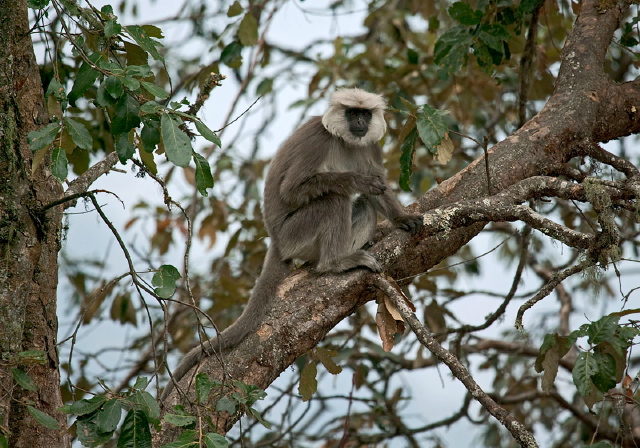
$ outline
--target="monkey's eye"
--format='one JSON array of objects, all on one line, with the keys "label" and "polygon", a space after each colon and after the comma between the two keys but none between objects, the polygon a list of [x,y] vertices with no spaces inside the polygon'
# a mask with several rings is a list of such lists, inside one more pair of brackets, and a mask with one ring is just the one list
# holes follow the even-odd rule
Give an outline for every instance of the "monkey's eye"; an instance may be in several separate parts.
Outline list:
[{"label": "monkey's eye", "polygon": [[362,111],[362,115],[366,118],[371,118],[372,114],[370,110],[366,109]]}]

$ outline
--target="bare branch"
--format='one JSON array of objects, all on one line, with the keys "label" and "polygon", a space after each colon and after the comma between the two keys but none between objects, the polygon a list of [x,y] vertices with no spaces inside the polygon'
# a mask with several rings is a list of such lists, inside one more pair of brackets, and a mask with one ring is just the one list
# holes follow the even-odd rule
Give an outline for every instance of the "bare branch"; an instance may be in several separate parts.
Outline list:
[{"label": "bare branch", "polygon": [[487,395],[475,381],[468,371],[452,353],[442,347],[417,318],[398,291],[381,276],[377,276],[374,284],[388,296],[421,343],[427,348],[441,361],[447,365],[454,376],[460,380],[474,398],[493,416],[503,425],[507,428],[516,440],[523,447],[531,448],[538,447],[536,440],[529,431],[503,408]]},{"label": "bare branch", "polygon": [[[96,163],[81,175],[70,183],[64,194],[67,198],[71,196],[86,192],[93,183],[100,177],[110,171],[112,167],[118,162],[118,156],[116,152],[112,152],[105,157],[102,161]],[[64,207],[68,208],[75,205],[75,200]]]}]

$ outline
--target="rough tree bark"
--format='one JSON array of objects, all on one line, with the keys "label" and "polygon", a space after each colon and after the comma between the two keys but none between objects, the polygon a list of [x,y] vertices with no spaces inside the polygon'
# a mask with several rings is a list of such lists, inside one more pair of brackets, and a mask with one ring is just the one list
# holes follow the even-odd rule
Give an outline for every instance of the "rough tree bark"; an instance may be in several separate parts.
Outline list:
[{"label": "rough tree bark", "polygon": [[[563,171],[564,166],[572,157],[587,155],[597,143],[640,132],[640,82],[614,83],[605,73],[603,68],[605,55],[621,16],[628,8],[629,2],[599,2],[595,0],[584,0],[574,28],[563,50],[561,66],[554,94],[540,112],[515,133],[488,150],[491,185],[491,192],[487,192],[487,178],[483,156],[424,196],[410,210],[425,213],[425,230],[416,238],[399,231],[387,234],[371,250],[391,278],[400,279],[424,272],[457,250],[478,234],[489,220],[475,219],[470,224],[443,210],[494,195],[510,195],[509,187],[521,181],[537,176],[552,176]],[[316,345],[334,326],[360,306],[375,297],[373,274],[359,271],[337,276],[317,278],[305,272],[294,273],[282,285],[267,321],[251,336],[222,359],[213,356],[193,371],[205,371],[218,379],[225,375],[265,389],[296,359]],[[226,432],[240,417],[202,409],[208,416],[215,415],[214,422],[221,433]],[[156,437],[156,441],[169,441],[176,437],[178,429],[167,426]],[[187,375],[180,384],[183,391],[188,391],[193,375]],[[174,391],[165,404],[167,409],[179,399],[178,392]],[[521,219],[506,213],[501,220]],[[189,403],[188,396],[180,399],[183,404]],[[605,152],[598,149],[601,158],[607,157]],[[514,199],[513,206],[520,203]]]},{"label": "rough tree bark", "polygon": [[[70,447],[65,415],[55,410],[62,405],[58,356],[56,350],[57,323],[56,310],[56,290],[58,279],[57,255],[59,250],[62,216],[60,208],[51,210],[45,215],[38,212],[41,207],[62,195],[61,185],[54,179],[45,162],[32,173],[32,155],[27,143],[27,132],[38,129],[49,121],[44,99],[43,90],[30,36],[26,2],[22,0],[0,2],[0,171],[2,178],[0,185],[0,329],[0,434],[9,434],[9,445],[13,447]],[[13,381],[11,367],[17,367],[16,354],[29,350],[39,350],[45,353],[45,363],[19,366],[34,380],[37,392],[29,392]],[[60,429],[48,429],[34,420],[25,403],[57,419]]]}]

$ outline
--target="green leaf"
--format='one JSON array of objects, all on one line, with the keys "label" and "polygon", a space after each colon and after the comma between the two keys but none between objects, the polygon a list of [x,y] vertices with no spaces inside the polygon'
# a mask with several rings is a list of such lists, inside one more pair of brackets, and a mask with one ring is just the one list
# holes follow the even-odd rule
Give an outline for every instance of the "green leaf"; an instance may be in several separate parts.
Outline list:
[{"label": "green leaf", "polygon": [[231,399],[227,397],[223,397],[217,402],[216,407],[216,412],[225,411],[232,415],[236,412],[237,406],[237,401]]},{"label": "green leaf", "polygon": [[195,120],[194,122],[197,130],[201,135],[203,137],[209,141],[213,143],[219,147],[221,147],[221,142],[218,136],[206,126],[203,122],[199,120]]},{"label": "green leaf", "polygon": [[69,405],[64,406],[61,408],[62,412],[74,415],[83,416],[92,413],[101,407],[106,401],[106,397],[99,395],[97,395],[89,399],[85,399],[77,401]]},{"label": "green leaf", "polygon": [[408,47],[407,52],[407,60],[409,64],[413,64],[414,65],[418,64],[419,60],[419,53],[414,50]]},{"label": "green leaf", "polygon": [[6,435],[0,434],[0,448],[8,448],[8,442],[5,436]]},{"label": "green leaf", "polygon": [[112,106],[116,104],[117,100],[112,97],[107,91],[106,86],[106,80],[101,83],[96,92],[96,97],[94,101],[98,106],[105,107]]},{"label": "green leaf", "polygon": [[483,17],[483,15],[481,11],[474,10],[466,3],[458,1],[454,3],[449,7],[448,12],[451,17],[455,20],[459,22],[464,25],[470,26],[474,26],[480,24]]},{"label": "green leaf", "polygon": [[493,50],[501,54],[504,52],[504,41],[510,38],[510,35],[503,26],[495,24],[491,24],[489,25],[482,25],[479,29],[477,35],[481,41]]},{"label": "green leaf", "polygon": [[235,68],[239,67],[238,61],[239,61],[241,57],[241,53],[243,46],[239,42],[235,41],[225,47],[222,52],[220,58],[223,63],[231,68]]},{"label": "green leaf", "polygon": [[146,152],[151,153],[160,142],[161,139],[160,134],[159,125],[157,121],[153,120],[147,120],[144,122],[144,126],[140,134],[144,149]]},{"label": "green leaf", "polygon": [[263,418],[260,412],[254,408],[248,408],[248,413],[259,421],[262,425],[268,429],[271,429],[271,423],[270,423],[263,419]]},{"label": "green leaf", "polygon": [[52,144],[55,138],[59,132],[61,127],[61,122],[54,122],[38,130],[29,132],[27,138],[29,143],[29,147],[31,151],[35,152]]},{"label": "green leaf", "polygon": [[272,92],[273,88],[273,78],[264,78],[258,85],[256,89],[256,95],[261,96],[262,96],[271,92]]},{"label": "green leaf", "polygon": [[318,383],[316,378],[317,376],[317,367],[315,362],[310,362],[306,364],[301,373],[298,391],[302,398],[302,401],[309,401],[317,390]]},{"label": "green leaf", "polygon": [[589,343],[596,345],[602,342],[609,341],[615,334],[619,327],[618,322],[621,316],[611,315],[607,315],[589,325],[587,335],[589,339]]},{"label": "green leaf", "polygon": [[399,186],[405,191],[411,191],[410,184],[410,178],[413,167],[413,160],[415,152],[415,147],[418,135],[417,128],[413,128],[402,143],[401,148],[400,165],[401,171],[399,181]]},{"label": "green leaf", "polygon": [[213,384],[207,375],[203,373],[199,373],[196,377],[196,385],[197,401],[201,403],[207,399],[212,388]]},{"label": "green leaf", "polygon": [[114,75],[110,75],[112,76],[107,77],[104,83],[107,91],[114,99],[120,98],[124,93],[124,88],[120,77]]},{"label": "green leaf", "polygon": [[447,74],[451,74],[459,70],[466,61],[468,57],[469,50],[472,40],[468,28],[460,26],[455,27],[441,35],[434,47],[434,62],[442,67]]},{"label": "green leaf", "polygon": [[184,131],[181,130],[182,120],[176,116],[171,116],[167,114],[163,114],[161,118],[161,134],[167,159],[176,165],[182,167],[187,167],[192,157],[192,151],[191,141]]},{"label": "green leaf", "polygon": [[258,40],[258,23],[256,19],[251,12],[247,12],[242,20],[240,24],[237,32],[239,41],[244,46],[252,46],[256,44]]},{"label": "green leaf", "polygon": [[29,350],[18,353],[16,356],[20,359],[19,363],[31,364],[35,363],[38,364],[44,364],[47,362],[47,358],[46,353],[42,350]]},{"label": "green leaf", "polygon": [[[92,86],[100,74],[100,72],[94,69],[91,64],[83,62],[78,70],[74,84],[68,96],[69,101],[73,105],[77,99],[81,97],[88,88]],[[93,65],[97,65],[98,61],[103,58],[102,54],[97,52],[90,55],[88,58]]]},{"label": "green leaf", "polygon": [[120,432],[117,445],[118,448],[152,448],[152,439],[148,421],[145,413],[139,410],[130,410],[124,420]]},{"label": "green leaf", "polygon": [[12,368],[11,370],[13,377],[14,381],[19,384],[23,388],[33,392],[37,391],[37,387],[29,375],[20,369],[16,368]]},{"label": "green leaf", "polygon": [[122,25],[118,24],[116,20],[112,19],[106,22],[104,28],[104,32],[106,37],[108,38],[114,36],[122,32]]},{"label": "green leaf", "polygon": [[[127,66],[125,72],[128,76],[132,76],[140,78],[145,78],[152,77],[153,73],[149,65],[145,64],[141,64],[137,65],[131,65]],[[138,49],[140,47],[130,44]],[[145,55],[147,54],[143,52]]]},{"label": "green leaf", "polygon": [[330,350],[320,347],[316,347],[316,354],[318,358],[324,366],[331,374],[336,375],[342,371],[342,367],[336,364],[333,358],[338,356],[338,352],[334,350]]},{"label": "green leaf", "polygon": [[65,124],[70,135],[74,143],[79,147],[84,149],[91,150],[93,146],[93,140],[91,135],[87,129],[84,124],[80,123],[80,122],[70,118],[65,118]]},{"label": "green leaf", "polygon": [[113,433],[103,433],[99,431],[96,422],[96,415],[94,414],[78,417],[76,420],[76,431],[78,439],[84,447],[97,447],[111,440]]},{"label": "green leaf", "polygon": [[142,114],[149,115],[156,115],[162,108],[162,106],[158,103],[155,101],[151,100],[146,102],[140,106],[140,111]]},{"label": "green leaf", "polygon": [[156,399],[148,392],[143,390],[139,390],[131,397],[134,402],[138,404],[149,420],[156,421],[160,416],[160,410],[159,405]]},{"label": "green leaf", "polygon": [[181,427],[190,425],[194,424],[197,420],[195,416],[166,413],[163,418],[163,420],[175,426]]},{"label": "green leaf", "polygon": [[240,15],[244,10],[238,1],[239,0],[236,0],[229,8],[227,14],[228,17],[232,17]]},{"label": "green leaf", "polygon": [[115,136],[115,149],[118,155],[120,162],[124,164],[128,160],[132,158],[135,153],[135,147],[131,142],[129,138],[129,133],[123,133]]},{"label": "green leaf", "polygon": [[229,444],[227,440],[219,434],[213,433],[205,433],[204,440],[206,448],[228,448]]},{"label": "green leaf", "polygon": [[528,13],[532,13],[540,2],[542,1],[540,0],[522,0],[520,3],[520,9],[523,13],[527,14]]},{"label": "green leaf", "polygon": [[159,448],[200,448],[200,444],[198,441],[198,433],[193,430],[184,430],[180,435],[177,440],[168,444],[163,445]]},{"label": "green leaf", "polygon": [[124,95],[117,103],[115,113],[112,119],[112,130],[113,134],[120,134],[129,132],[132,129],[140,125],[139,106],[138,102],[128,95]]},{"label": "green leaf", "polygon": [[593,355],[597,366],[597,370],[591,378],[594,384],[598,390],[604,393],[615,387],[617,383],[616,378],[616,362],[614,358],[610,353],[598,352]]},{"label": "green leaf", "polygon": [[122,412],[122,406],[117,399],[113,398],[106,402],[102,408],[97,413],[96,421],[99,432],[105,433],[112,432],[115,430],[120,420]]},{"label": "green leaf", "polygon": [[133,387],[133,389],[139,390],[143,390],[144,389],[148,386],[149,382],[148,378],[146,377],[137,377],[136,381]]},{"label": "green leaf", "polygon": [[593,383],[591,378],[598,370],[598,365],[591,352],[581,352],[577,358],[572,373],[573,381],[579,392],[583,397],[589,396],[593,391]]},{"label": "green leaf", "polygon": [[447,111],[437,110],[426,104],[424,104],[417,116],[417,128],[420,138],[431,153],[436,153],[438,147],[446,137],[449,131],[448,126],[443,117],[449,113]]},{"label": "green leaf", "polygon": [[27,409],[37,422],[47,428],[55,430],[59,430],[60,428],[59,423],[55,419],[44,412],[35,408],[30,405],[26,405]]},{"label": "green leaf", "polygon": [[124,27],[125,31],[131,36],[140,47],[152,56],[155,60],[159,61],[164,62],[164,58],[160,54],[157,47],[162,47],[163,45],[149,37],[149,36],[143,27],[136,25],[132,25]]},{"label": "green leaf", "polygon": [[67,101],[67,97],[64,86],[56,79],[52,79],[47,88],[46,96],[52,95],[57,101],[62,102]]},{"label": "green leaf", "polygon": [[207,188],[213,188],[214,182],[211,172],[210,166],[207,160],[203,156],[199,154],[194,152],[193,157],[196,167],[195,179],[196,185],[198,190],[202,196],[207,197],[208,195]]},{"label": "green leaf", "polygon": [[158,86],[152,83],[144,81],[140,81],[145,90],[152,94],[156,97],[161,99],[165,99],[169,98],[170,95],[165,90]]},{"label": "green leaf", "polygon": [[130,76],[126,76],[121,79],[122,83],[125,87],[131,91],[138,91],[140,88],[140,81],[135,78],[129,77]]},{"label": "green leaf", "polygon": [[62,182],[67,178],[68,174],[68,161],[65,150],[57,146],[52,152],[51,159],[51,169],[52,173],[56,178]]},{"label": "green leaf", "polygon": [[162,265],[152,278],[152,285],[156,287],[154,290],[157,295],[163,298],[170,298],[175,293],[176,287],[176,280],[182,277],[179,272],[173,265]]},{"label": "green leaf", "polygon": [[50,0],[27,0],[27,6],[32,9],[44,9],[49,4]]},{"label": "green leaf", "polygon": [[158,27],[154,25],[146,24],[148,25],[142,25],[142,27],[141,27],[147,35],[148,36],[153,38],[162,39],[164,38],[161,28]]}]

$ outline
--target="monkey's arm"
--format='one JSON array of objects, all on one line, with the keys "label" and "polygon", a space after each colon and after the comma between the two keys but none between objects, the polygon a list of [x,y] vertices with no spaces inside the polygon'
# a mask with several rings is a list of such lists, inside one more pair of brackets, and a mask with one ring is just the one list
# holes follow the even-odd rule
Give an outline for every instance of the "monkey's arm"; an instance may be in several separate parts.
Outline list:
[{"label": "monkey's arm", "polygon": [[285,203],[290,206],[296,208],[303,206],[315,199],[328,194],[334,194],[344,196],[350,196],[357,193],[375,196],[383,194],[386,191],[387,187],[383,180],[377,176],[365,175],[353,172],[322,172],[310,175],[304,178],[297,176],[290,180],[285,179],[280,189],[282,198]]},{"label": "monkey's arm", "polygon": [[423,226],[423,216],[420,214],[411,214],[406,212],[390,188],[387,188],[385,192],[382,195],[371,197],[371,202],[375,205],[377,210],[394,223],[397,227],[410,232],[414,234],[418,233]]},{"label": "monkey's arm", "polygon": [[381,195],[387,188],[382,176],[368,173],[332,171],[325,165],[331,148],[343,147],[343,143],[339,141],[324,129],[319,117],[314,117],[294,134],[282,148],[282,153],[277,155],[278,160],[274,160],[271,170],[281,170],[282,174],[278,186],[280,199],[289,207],[296,209],[307,204],[313,200],[327,194],[335,194],[343,196],[349,196],[356,194]]}]

